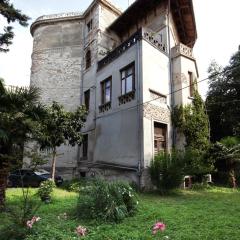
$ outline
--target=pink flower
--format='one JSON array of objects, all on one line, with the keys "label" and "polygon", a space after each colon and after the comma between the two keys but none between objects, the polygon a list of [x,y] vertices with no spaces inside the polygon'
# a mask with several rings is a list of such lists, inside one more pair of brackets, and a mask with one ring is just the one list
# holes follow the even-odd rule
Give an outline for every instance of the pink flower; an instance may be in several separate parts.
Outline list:
[{"label": "pink flower", "polygon": [[85,236],[87,231],[87,229],[85,227],[79,226],[76,228],[76,231],[77,235],[81,236]]},{"label": "pink flower", "polygon": [[29,219],[26,224],[28,228],[32,228],[32,223]]},{"label": "pink flower", "polygon": [[158,223],[155,223],[153,227],[152,232],[154,235],[158,232],[156,231],[160,231],[163,232],[165,230],[166,226],[165,224],[161,222],[156,222]]},{"label": "pink flower", "polygon": [[32,219],[27,221],[26,224],[28,228],[32,228],[32,227],[34,223],[39,221],[41,218],[39,217],[33,216]]}]

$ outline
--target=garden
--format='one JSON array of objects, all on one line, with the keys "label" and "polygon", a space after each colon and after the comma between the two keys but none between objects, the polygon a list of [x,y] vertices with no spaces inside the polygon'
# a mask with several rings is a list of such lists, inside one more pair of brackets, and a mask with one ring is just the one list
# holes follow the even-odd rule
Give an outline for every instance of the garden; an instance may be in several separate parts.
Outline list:
[{"label": "garden", "polygon": [[[29,194],[36,205],[41,204],[40,208],[35,212],[35,216],[40,219],[34,223],[31,229],[25,224],[26,234],[26,239],[43,239],[87,239],[125,240],[158,239],[177,239],[181,240],[200,239],[222,240],[231,239],[229,240],[239,239],[240,233],[239,225],[240,213],[240,192],[229,188],[211,187],[207,189],[195,191],[191,190],[178,190],[166,196],[161,196],[155,193],[140,193],[137,198],[139,203],[136,213],[118,222],[100,219],[88,219],[77,216],[77,206],[81,197],[78,193],[56,188],[54,190],[50,204],[41,203],[40,198],[36,195],[37,189],[30,189]],[[22,207],[22,188],[14,189],[7,189],[7,200],[11,209],[17,206]],[[0,239],[7,239],[3,232],[7,229],[16,232],[17,226],[10,219],[8,213],[0,213],[0,226],[1,232]],[[155,235],[152,228],[159,222],[165,224],[165,228],[160,228]],[[23,239],[21,238],[10,238],[13,239]]]}]

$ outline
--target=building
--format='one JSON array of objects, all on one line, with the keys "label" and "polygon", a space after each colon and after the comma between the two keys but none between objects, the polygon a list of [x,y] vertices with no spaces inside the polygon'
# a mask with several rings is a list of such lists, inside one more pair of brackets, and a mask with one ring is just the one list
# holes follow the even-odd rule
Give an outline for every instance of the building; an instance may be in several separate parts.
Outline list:
[{"label": "building", "polygon": [[87,120],[83,130],[84,138],[83,145],[73,148],[63,145],[58,151],[64,154],[59,157],[56,169],[67,177],[76,176],[93,176],[100,175],[110,178],[123,178],[137,183],[143,186],[148,184],[147,168],[154,155],[161,150],[170,150],[174,142],[180,148],[183,144],[184,138],[178,134],[174,134],[171,124],[170,113],[172,107],[177,104],[186,104],[192,102],[193,83],[198,77],[197,64],[192,52],[197,36],[192,0],[137,0],[123,13],[107,0],[94,0],[84,13],[68,13],[43,16],[37,19],[31,26],[31,33],[34,39],[32,57],[31,84],[40,87],[42,91],[42,101],[47,105],[54,100],[64,105],[66,109],[70,110],[81,104],[85,104],[88,110]]}]

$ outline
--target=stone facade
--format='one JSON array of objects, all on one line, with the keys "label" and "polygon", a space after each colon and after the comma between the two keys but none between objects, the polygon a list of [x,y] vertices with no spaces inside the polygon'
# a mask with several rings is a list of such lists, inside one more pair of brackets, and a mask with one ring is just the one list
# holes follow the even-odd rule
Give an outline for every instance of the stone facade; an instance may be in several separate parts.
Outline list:
[{"label": "stone facade", "polygon": [[[103,176],[110,179],[122,178],[134,182],[144,187],[150,183],[147,169],[157,150],[156,145],[156,132],[162,132],[161,138],[166,151],[171,149],[173,144],[181,145],[184,137],[177,138],[177,142],[173,143],[170,114],[173,105],[191,103],[189,89],[183,87],[189,86],[189,77],[198,78],[196,61],[193,56],[192,49],[196,36],[191,33],[195,31],[194,24],[186,29],[179,26],[179,20],[184,26],[186,10],[182,12],[182,16],[175,15],[176,0],[172,3],[172,12],[168,12],[168,5],[166,0],[158,1],[148,0],[147,7],[143,9],[144,0],[138,0],[122,13],[107,0],[94,0],[87,10],[82,13],[69,13],[39,17],[33,24],[31,30],[34,39],[33,46],[31,84],[40,87],[42,91],[42,101],[46,104],[56,101],[64,105],[66,109],[71,110],[82,104],[89,105],[87,120],[82,131],[86,140],[80,147],[71,148],[67,146],[60,147],[58,152],[62,153],[57,162],[57,169],[68,178],[79,176]],[[187,0],[191,19],[194,23],[194,14],[191,6],[191,0]],[[141,8],[144,14],[136,14]],[[184,36],[180,31],[186,31]],[[106,84],[107,80],[109,85],[108,90]],[[181,11],[181,3],[178,7]]]}]

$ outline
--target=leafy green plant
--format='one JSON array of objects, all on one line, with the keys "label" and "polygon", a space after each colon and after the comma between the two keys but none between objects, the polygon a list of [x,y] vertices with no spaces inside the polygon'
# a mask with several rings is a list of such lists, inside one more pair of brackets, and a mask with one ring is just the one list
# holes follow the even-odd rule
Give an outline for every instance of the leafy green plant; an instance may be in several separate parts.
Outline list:
[{"label": "leafy green plant", "polygon": [[68,180],[64,181],[64,182],[61,186],[61,188],[66,190],[70,192],[79,192],[81,189],[82,188],[86,186],[87,184],[88,186],[88,181],[84,179],[71,179],[73,180]]},{"label": "leafy green plant", "polygon": [[50,180],[43,181],[40,185],[39,189],[38,190],[38,195],[40,196],[41,200],[47,203],[50,202],[51,198],[51,194],[53,191],[54,186],[55,188],[55,184],[52,180],[48,179]]},{"label": "leafy green plant", "polygon": [[160,153],[151,161],[150,168],[150,174],[153,185],[155,185],[162,195],[172,190],[178,188],[183,181],[183,170],[184,156],[184,152],[178,151],[174,151],[171,153],[172,154],[163,152],[164,153]]},{"label": "leafy green plant", "polygon": [[100,179],[98,179],[93,181],[87,186],[81,189],[77,209],[77,213],[79,217],[86,218],[95,219],[99,219],[107,221],[120,222],[125,218],[132,215],[136,212],[138,204],[136,194],[133,190],[128,183],[122,182],[110,182]]},{"label": "leafy green plant", "polygon": [[215,158],[217,170],[220,172],[228,172],[229,180],[230,185],[234,188],[238,187],[237,186],[236,182],[237,170],[239,169],[240,163],[240,142],[238,138],[234,137],[225,137],[227,138],[223,138],[220,142],[217,142],[212,146],[211,151],[211,155],[214,160]]}]

